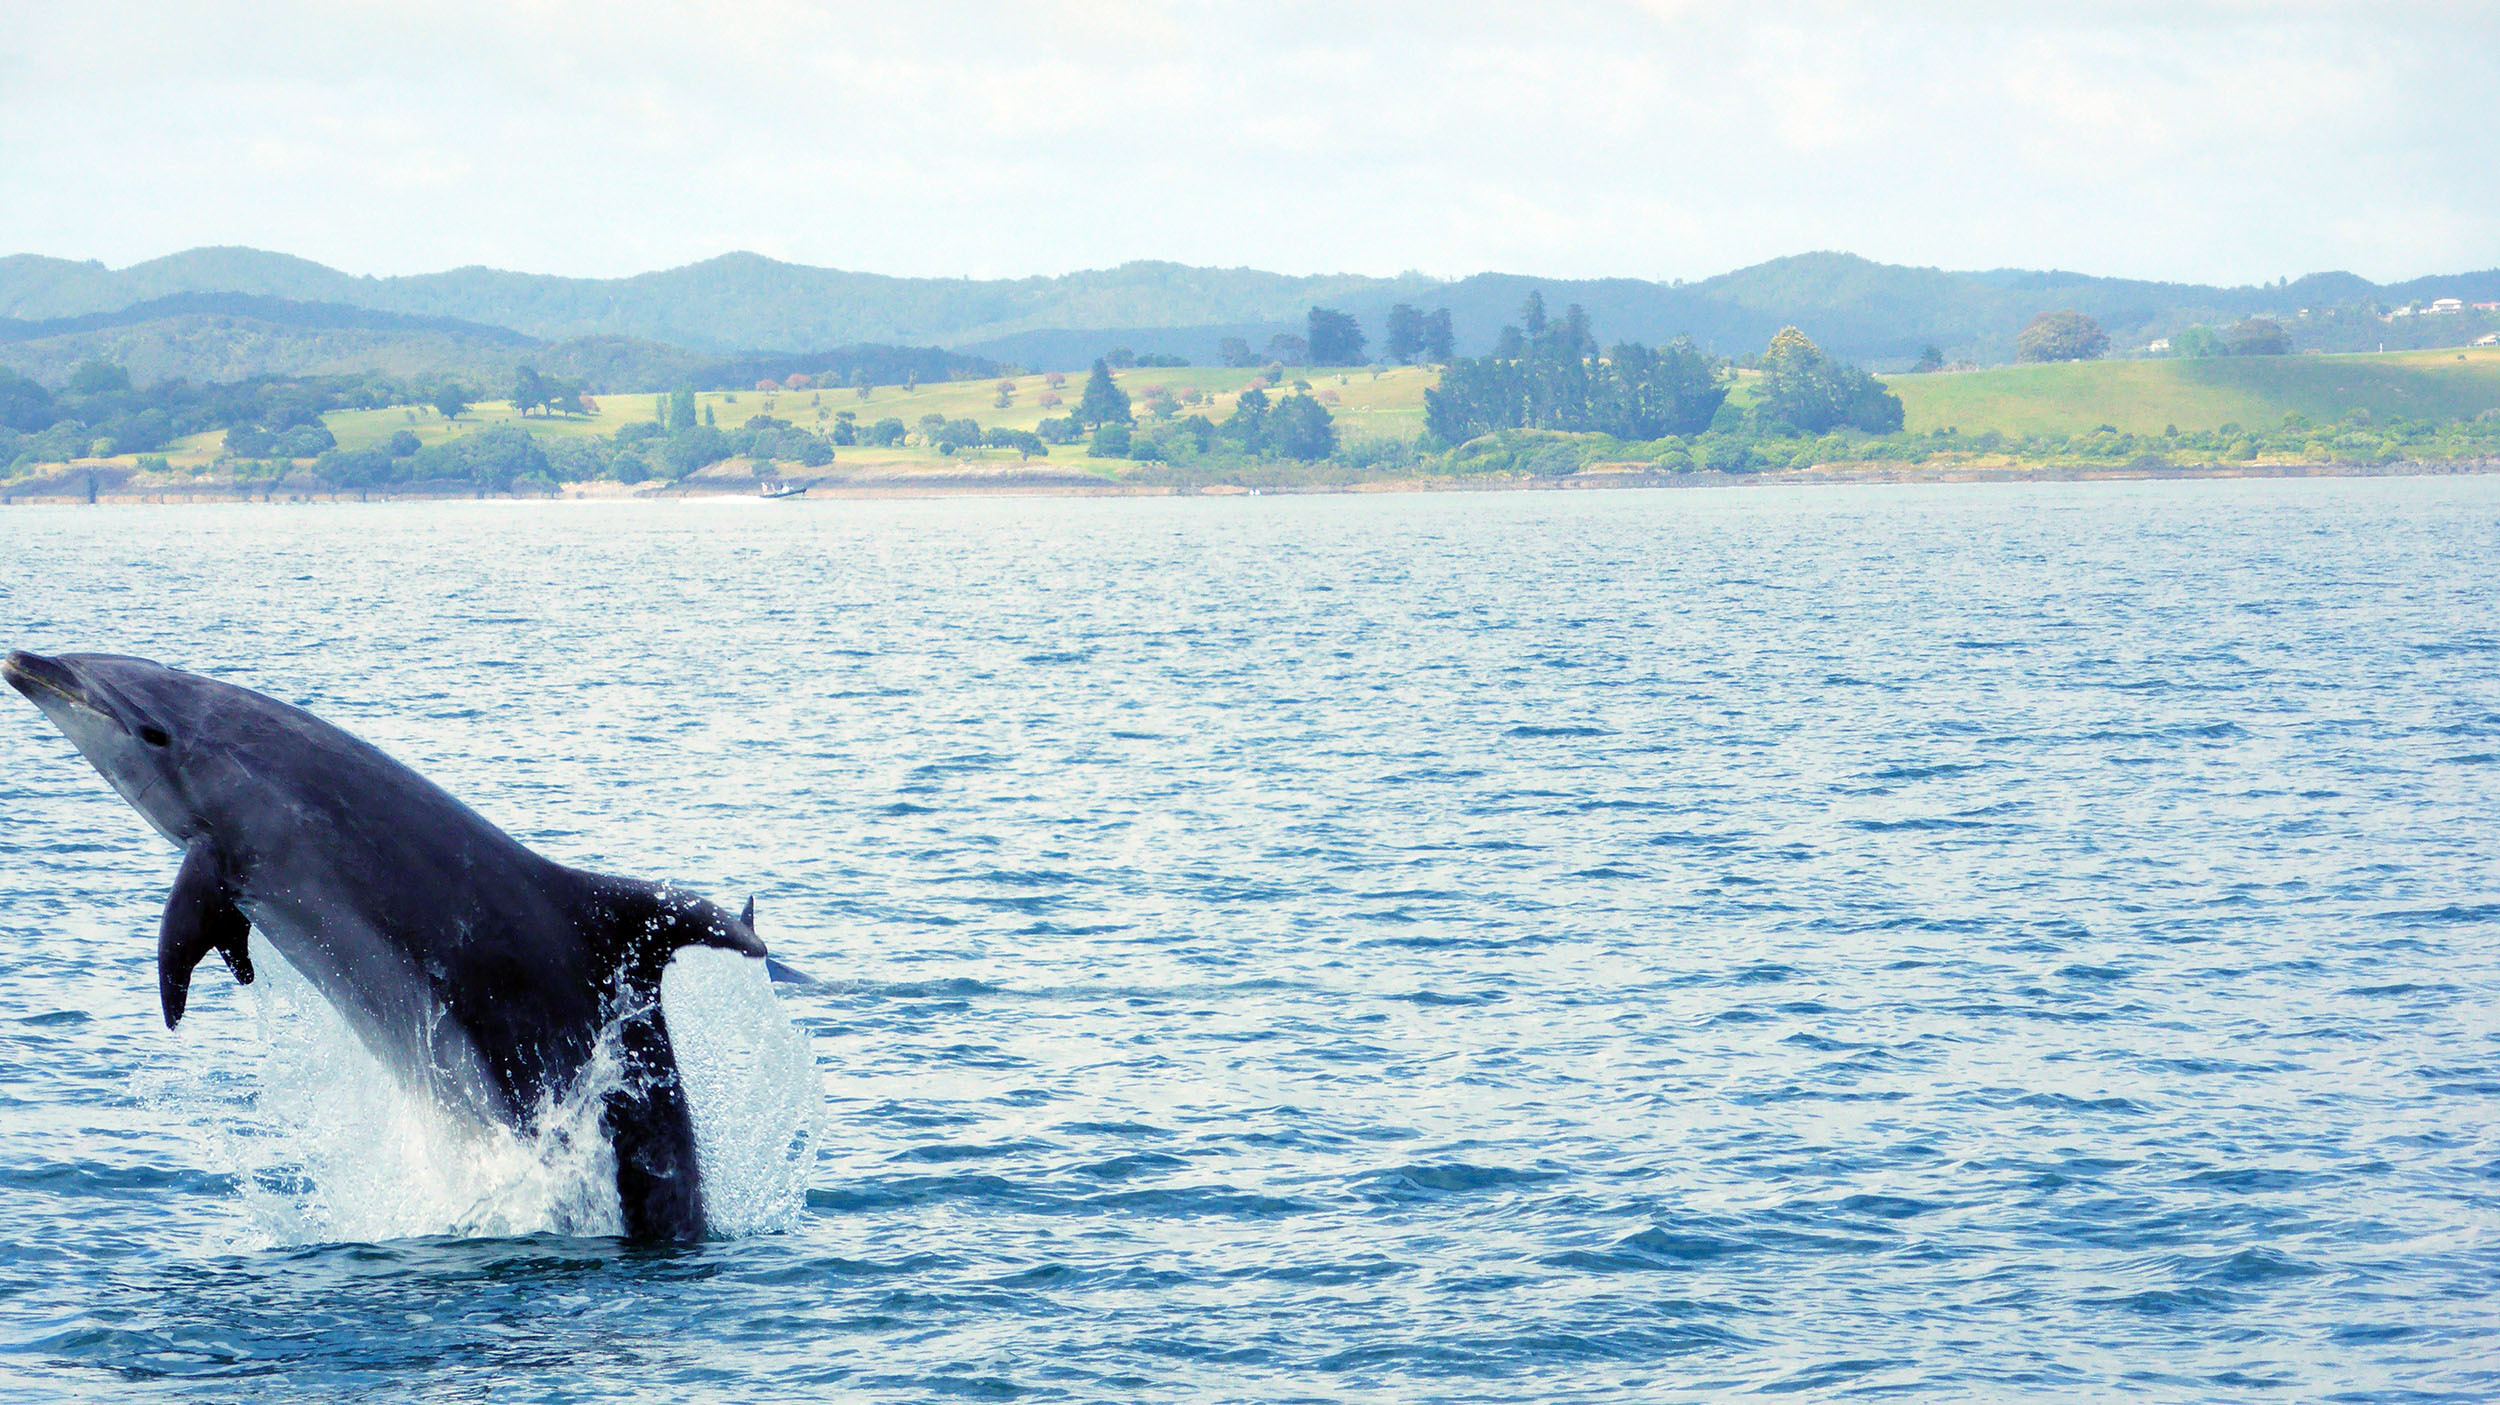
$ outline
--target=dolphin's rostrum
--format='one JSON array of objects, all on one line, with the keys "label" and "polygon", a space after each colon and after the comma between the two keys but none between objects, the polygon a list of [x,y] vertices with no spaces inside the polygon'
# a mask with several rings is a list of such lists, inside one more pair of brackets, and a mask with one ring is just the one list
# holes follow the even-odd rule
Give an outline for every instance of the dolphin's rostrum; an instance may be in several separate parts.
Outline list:
[{"label": "dolphin's rostrum", "polygon": [[580,871],[541,857],[382,751],[301,710],[248,690],[138,658],[93,654],[50,657],[11,652],[0,672],[70,738],[107,781],[184,855],[159,931],[160,997],[168,1026],[182,1019],[193,969],[214,951],[242,982],[253,979],[248,935],[257,931],[338,1008],[368,1047],[455,1107],[520,1128],[576,1086],[611,1030],[624,1072],[601,1106],[628,1234],[645,1240],[697,1239],[706,1223],[692,1128],[659,999],[661,975],[675,951],[694,944],[765,957],[752,929],[752,902],[740,917],[664,885]]}]

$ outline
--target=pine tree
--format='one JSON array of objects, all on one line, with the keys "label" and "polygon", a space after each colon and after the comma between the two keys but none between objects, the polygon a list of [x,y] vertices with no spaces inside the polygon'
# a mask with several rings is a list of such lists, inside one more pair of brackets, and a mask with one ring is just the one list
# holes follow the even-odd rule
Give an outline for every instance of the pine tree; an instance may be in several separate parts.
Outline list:
[{"label": "pine tree", "polygon": [[1115,383],[1106,359],[1097,357],[1073,418],[1080,427],[1092,428],[1107,424],[1132,424],[1133,420],[1129,398]]},{"label": "pine tree", "polygon": [[1451,312],[1446,306],[1438,309],[1426,319],[1423,330],[1424,341],[1423,352],[1425,358],[1433,364],[1448,365],[1455,359]]}]

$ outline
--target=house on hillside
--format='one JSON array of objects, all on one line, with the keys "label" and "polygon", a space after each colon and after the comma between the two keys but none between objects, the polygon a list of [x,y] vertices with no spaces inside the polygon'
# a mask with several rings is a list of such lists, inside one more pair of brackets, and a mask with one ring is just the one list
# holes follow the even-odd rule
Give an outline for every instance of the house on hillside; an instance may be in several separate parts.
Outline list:
[{"label": "house on hillside", "polygon": [[2471,344],[2478,347],[2491,346],[2500,346],[2500,333],[2487,333]]},{"label": "house on hillside", "polygon": [[2168,353],[2171,349],[2172,343],[2168,337],[2154,339],[2143,348],[2147,354],[2160,355]]},{"label": "house on hillside", "polygon": [[2427,310],[2432,315],[2461,314],[2464,310],[2464,303],[2460,298],[2447,297],[2434,300]]},{"label": "house on hillside", "polygon": [[2485,301],[2472,304],[2473,311],[2489,313],[2500,313],[2500,301]]}]

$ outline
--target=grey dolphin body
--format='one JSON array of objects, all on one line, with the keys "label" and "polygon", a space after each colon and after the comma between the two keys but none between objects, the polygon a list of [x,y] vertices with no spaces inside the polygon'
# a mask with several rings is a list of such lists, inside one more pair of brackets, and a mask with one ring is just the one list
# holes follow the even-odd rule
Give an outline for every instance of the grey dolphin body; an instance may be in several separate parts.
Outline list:
[{"label": "grey dolphin body", "polygon": [[342,1012],[367,1046],[456,1108],[520,1128],[579,1083],[607,1030],[614,1029],[624,1074],[602,1105],[627,1232],[638,1239],[700,1238],[706,1225],[692,1129],[659,1001],[660,975],[676,950],[694,944],[765,957],[751,920],[661,885],[572,869],[536,854],[411,769],[307,712],[242,688],[132,657],[10,653],[0,675],[43,710],[125,799],[185,854],[159,930],[160,996],[169,1027],[181,1019],[193,969],[214,950],[243,982],[252,979],[247,934],[258,930]]}]

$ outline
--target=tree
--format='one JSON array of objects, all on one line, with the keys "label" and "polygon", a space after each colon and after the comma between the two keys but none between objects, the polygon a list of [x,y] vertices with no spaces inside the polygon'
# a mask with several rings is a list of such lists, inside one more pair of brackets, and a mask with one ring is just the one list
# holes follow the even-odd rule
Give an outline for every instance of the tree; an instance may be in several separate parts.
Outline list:
[{"label": "tree", "polygon": [[671,432],[678,433],[695,428],[699,424],[695,391],[689,386],[680,386],[671,393],[667,425]]},{"label": "tree", "polygon": [[1247,368],[1259,364],[1257,355],[1244,338],[1235,336],[1222,338],[1219,344],[1218,356],[1224,366],[1236,368]]},{"label": "tree", "polygon": [[1049,448],[1039,435],[1033,432],[1006,428],[992,428],[985,432],[982,442],[988,446],[1011,448],[1019,453],[1020,459],[1029,461],[1033,457],[1047,457]]},{"label": "tree", "polygon": [[1304,365],[1309,363],[1310,351],[1307,341],[1302,337],[1287,333],[1279,333],[1271,337],[1266,348],[1266,357],[1270,362],[1286,365]]},{"label": "tree", "polygon": [[546,408],[551,399],[547,383],[532,365],[524,364],[517,368],[511,399],[517,414],[526,416],[532,408]]},{"label": "tree", "polygon": [[1411,304],[1400,303],[1393,306],[1387,314],[1383,342],[1383,356],[1395,364],[1413,364],[1423,352],[1426,338],[1424,315]]},{"label": "tree", "polygon": [[2256,317],[2244,320],[2230,328],[2225,335],[2231,354],[2237,356],[2277,356],[2289,354],[2293,350],[2289,333],[2280,323],[2268,318]]},{"label": "tree", "polygon": [[437,389],[432,399],[432,406],[446,421],[455,421],[468,409],[471,402],[463,388],[452,382],[444,382]]},{"label": "tree", "polygon": [[1575,303],[1568,305],[1563,319],[1551,330],[1557,346],[1565,356],[1583,359],[1595,357],[1599,350],[1587,312],[1580,304]]},{"label": "tree", "polygon": [[1436,310],[1425,320],[1423,356],[1432,364],[1447,365],[1455,359],[1454,340],[1451,312],[1446,306]]},{"label": "tree", "polygon": [[1266,436],[1268,450],[1280,456],[1306,461],[1322,459],[1335,451],[1338,440],[1337,431],[1327,410],[1309,395],[1297,394],[1279,400],[1267,415]]},{"label": "tree", "polygon": [[1248,453],[1257,454],[1265,451],[1267,440],[1267,421],[1271,406],[1270,399],[1264,390],[1253,385],[1238,397],[1232,414],[1219,429],[1223,436],[1236,442]]},{"label": "tree", "polygon": [[1765,425],[1816,435],[1841,426],[1885,434],[1901,428],[1903,411],[1899,399],[1862,369],[1832,361],[1793,325],[1776,334],[1763,356],[1755,405],[1757,416]]},{"label": "tree", "polygon": [[1306,343],[1310,365],[1339,366],[1359,365],[1363,361],[1366,338],[1354,316],[1332,309],[1314,307],[1308,310],[1306,321]]},{"label": "tree", "polygon": [[365,489],[383,485],[392,479],[397,466],[393,455],[377,449],[341,450],[335,448],[318,455],[310,469],[316,478],[337,487]]},{"label": "tree", "polygon": [[56,418],[51,394],[37,381],[0,366],[0,428],[26,432],[40,431],[52,425]]},{"label": "tree", "polygon": [[132,382],[127,369],[116,363],[99,359],[89,359],[78,364],[71,373],[64,387],[69,395],[84,398],[118,393],[132,390]]},{"label": "tree", "polygon": [[1548,317],[1541,290],[1531,289],[1521,307],[1521,329],[1525,339],[1532,344],[1543,338],[1548,330]]},{"label": "tree", "polygon": [[499,425],[474,434],[429,446],[410,458],[406,477],[417,479],[460,479],[493,491],[507,491],[518,478],[548,476],[552,465],[531,434],[513,425]]},{"label": "tree", "polygon": [[2171,352],[2174,356],[2191,359],[2203,359],[2231,354],[2222,335],[2210,326],[2199,324],[2191,326],[2171,338]]},{"label": "tree", "polygon": [[674,432],[662,450],[662,461],[672,478],[682,478],[704,467],[730,457],[732,447],[727,436],[712,425],[697,425]]},{"label": "tree", "polygon": [[1923,347],[1921,353],[1911,369],[1913,373],[1923,374],[1934,373],[1942,370],[1945,363],[1940,347],[1930,344]]},{"label": "tree", "polygon": [[1097,358],[1073,418],[1080,427],[1093,428],[1108,424],[1126,425],[1134,422],[1128,396],[1115,383],[1106,359]]},{"label": "tree", "polygon": [[2017,361],[2035,363],[2078,361],[2098,358],[2108,350],[2109,339],[2097,322],[2080,312],[2069,310],[2039,314],[2017,337]]}]

